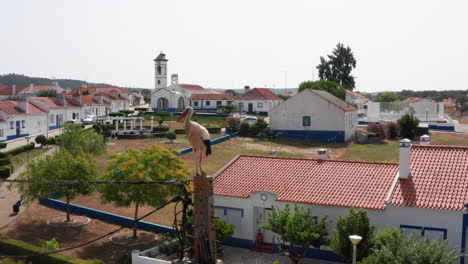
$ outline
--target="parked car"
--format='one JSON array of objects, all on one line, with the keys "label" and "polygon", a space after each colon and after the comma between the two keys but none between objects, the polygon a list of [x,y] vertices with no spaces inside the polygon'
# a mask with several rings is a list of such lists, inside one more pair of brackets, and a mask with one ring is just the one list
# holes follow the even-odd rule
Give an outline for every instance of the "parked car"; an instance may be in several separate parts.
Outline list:
[{"label": "parked car", "polygon": [[249,124],[250,126],[257,122],[258,120],[258,118],[254,116],[246,116],[244,117],[243,117],[240,119],[241,123],[245,122]]},{"label": "parked car", "polygon": [[96,115],[87,115],[83,120],[82,118],[82,122],[85,124],[91,124],[95,123],[96,119]]},{"label": "parked car", "polygon": [[82,123],[80,120],[76,119],[73,119],[69,120],[65,123],[69,123],[80,124]]}]

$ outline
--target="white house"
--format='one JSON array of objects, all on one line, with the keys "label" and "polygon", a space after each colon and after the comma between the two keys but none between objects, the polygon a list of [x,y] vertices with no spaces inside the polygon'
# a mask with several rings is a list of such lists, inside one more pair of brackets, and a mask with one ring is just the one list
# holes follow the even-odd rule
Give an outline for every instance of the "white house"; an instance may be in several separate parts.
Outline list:
[{"label": "white house", "polygon": [[190,97],[190,104],[195,110],[210,111],[216,111],[219,105],[220,106],[232,105],[236,97],[229,93],[221,93],[219,94],[192,94]]},{"label": "white house", "polygon": [[0,101],[0,141],[4,141],[35,134],[43,132],[47,130],[47,113],[24,99],[17,101]]},{"label": "white house", "polygon": [[[262,229],[260,225],[266,218],[272,207],[284,208],[285,204],[297,204],[302,207],[311,209],[314,216],[320,217],[327,216],[330,221],[330,230],[335,227],[337,218],[347,214],[349,207],[367,209],[372,224],[378,229],[394,226],[401,229],[405,235],[425,236],[431,239],[444,239],[453,249],[465,249],[467,237],[468,217],[465,206],[468,199],[468,178],[466,172],[468,165],[468,147],[426,146],[411,146],[409,141],[403,140],[400,145],[400,163],[367,162],[320,159],[267,157],[242,155],[235,158],[214,176],[214,203],[217,216],[236,226],[231,245],[249,248],[253,247],[258,232],[262,233],[266,243],[272,243],[273,234],[267,230]],[[331,251],[312,251],[316,257],[338,259]]]},{"label": "white house", "polygon": [[21,98],[29,97],[32,96],[36,96],[40,91],[47,90],[52,90],[59,94],[65,91],[66,90],[59,86],[58,82],[53,82],[52,85],[36,85],[32,84],[28,85],[22,85],[0,86],[0,100],[4,100],[6,98],[13,96],[17,96]]},{"label": "white house", "polygon": [[353,135],[357,125],[357,109],[326,91],[306,89],[295,96],[272,108],[269,113],[271,134],[283,137],[306,139],[327,142],[345,142]]},{"label": "white house", "polygon": [[29,102],[46,113],[48,116],[48,130],[52,130],[58,128],[68,121],[72,119],[81,119],[80,110],[81,110],[80,106],[73,103],[64,95],[66,94],[59,94],[56,98],[42,97],[28,97]]},{"label": "white house", "polygon": [[270,110],[271,109],[283,102],[283,99],[277,95],[267,88],[255,88],[251,90],[249,86],[245,86],[243,95],[239,96],[236,102],[240,111],[250,113],[256,113],[260,114],[267,115]]},{"label": "white house", "polygon": [[363,117],[367,115],[367,103],[371,100],[359,93],[346,89],[346,94],[345,101],[349,104],[355,105],[357,109],[357,113],[358,117]]}]

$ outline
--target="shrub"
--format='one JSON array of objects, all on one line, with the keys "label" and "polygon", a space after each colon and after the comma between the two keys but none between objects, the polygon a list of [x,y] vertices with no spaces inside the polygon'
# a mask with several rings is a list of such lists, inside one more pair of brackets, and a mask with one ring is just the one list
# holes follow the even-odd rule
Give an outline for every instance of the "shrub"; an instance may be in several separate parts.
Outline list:
[{"label": "shrub", "polygon": [[185,129],[176,129],[173,131],[177,134],[185,134],[186,133]]},{"label": "shrub", "polygon": [[270,140],[271,139],[270,132],[270,128],[266,127],[268,128],[264,128],[261,132],[257,134],[257,138],[261,139],[262,140],[268,140],[266,139]]},{"label": "shrub", "polygon": [[250,125],[246,122],[242,122],[240,125],[239,132],[239,136],[248,136],[250,133]]},{"label": "shrub", "polygon": [[160,111],[156,113],[156,116],[160,117],[159,118],[159,120],[157,120],[159,124],[159,126],[162,126],[163,122],[165,121],[167,117],[171,116],[171,113],[167,111]]},{"label": "shrub", "polygon": [[386,126],[386,134],[387,138],[392,139],[396,138],[398,135],[398,128],[397,124],[393,123],[394,122],[389,122]]},{"label": "shrub", "polygon": [[116,260],[116,264],[132,264],[132,255],[130,251],[124,251],[119,253]]},{"label": "shrub", "polygon": [[156,138],[159,137],[165,137],[166,136],[166,132],[161,132],[157,133],[152,133],[152,136]]},{"label": "shrub", "polygon": [[11,172],[10,167],[8,166],[0,166],[0,178],[8,178],[10,176]]},{"label": "shrub", "polygon": [[357,260],[360,260],[368,255],[371,247],[374,228],[370,223],[366,210],[356,210],[351,208],[346,216],[339,217],[336,222],[336,228],[333,233],[333,237],[331,241],[331,247],[337,254],[341,255],[346,262],[351,262],[352,258],[352,245],[349,236],[352,235],[358,235],[363,238],[357,247]]},{"label": "shrub", "polygon": [[8,165],[11,164],[10,158],[8,157],[4,157],[6,158],[0,158],[0,166]]},{"label": "shrub", "polygon": [[165,132],[169,131],[169,128],[165,126],[157,126],[153,128],[153,131],[158,132]]},{"label": "shrub", "polygon": [[419,124],[419,120],[412,114],[407,114],[403,116],[397,121],[400,127],[401,135],[406,138],[412,139],[415,133],[415,129],[417,128]]},{"label": "shrub", "polygon": [[369,124],[367,129],[369,133],[373,133],[380,137],[384,137],[385,135],[384,130],[382,126],[382,125],[374,123],[370,123],[372,124]]},{"label": "shrub", "polygon": [[44,135],[40,135],[35,138],[35,142],[38,144],[41,144],[42,146],[47,144],[47,139]]},{"label": "shrub", "polygon": [[51,137],[47,138],[47,142],[48,146],[50,144],[54,145],[52,144],[56,144],[56,138],[54,137]]},{"label": "shrub", "polygon": [[109,113],[109,116],[114,117],[121,117],[125,115],[124,113],[118,112],[113,112]]},{"label": "shrub", "polygon": [[0,149],[2,149],[7,147],[7,143],[3,142],[0,142]]},{"label": "shrub", "polygon": [[11,156],[17,155],[26,151],[34,149],[35,145],[35,143],[30,143],[25,145],[24,145],[10,150],[6,152],[3,152],[4,155],[13,155]]},{"label": "shrub", "polygon": [[173,131],[170,131],[166,132],[166,136],[172,143],[174,139],[175,140],[177,137],[176,133]]},{"label": "shrub", "polygon": [[55,238],[51,238],[53,239],[47,241],[47,240],[42,242],[41,245],[41,246],[49,251],[55,251],[60,249],[59,247],[59,243]]},{"label": "shrub", "polygon": [[251,128],[251,132],[252,132],[254,136],[258,136],[258,134],[264,130],[266,128],[268,128],[268,123],[264,120],[265,119],[261,117],[259,118],[258,118],[257,122],[254,123]]}]

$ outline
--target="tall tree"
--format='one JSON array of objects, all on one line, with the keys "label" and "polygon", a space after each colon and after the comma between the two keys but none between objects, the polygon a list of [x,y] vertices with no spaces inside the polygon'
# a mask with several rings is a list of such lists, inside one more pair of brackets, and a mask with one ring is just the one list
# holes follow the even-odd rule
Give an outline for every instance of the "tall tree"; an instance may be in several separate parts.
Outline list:
[{"label": "tall tree", "polygon": [[385,92],[381,94],[373,101],[378,102],[393,102],[398,101],[398,97],[395,93],[391,92]]},{"label": "tall tree", "polygon": [[89,153],[94,155],[103,154],[106,150],[106,144],[103,136],[97,133],[93,130],[84,130],[80,124],[66,124],[64,129],[64,133],[60,137],[60,147],[69,151],[73,153],[80,152]]},{"label": "tall tree", "polygon": [[412,114],[406,114],[399,119],[397,121],[400,127],[401,135],[406,138],[411,139],[412,139],[415,134],[415,130],[418,126],[419,124],[419,120]]},{"label": "tall tree", "polygon": [[[28,167],[28,171],[20,175],[20,179],[41,180],[71,180],[88,181],[97,180],[98,174],[94,159],[88,155],[81,152],[76,152],[72,153],[66,150],[62,149],[46,159],[38,161],[32,161]],[[23,196],[28,200],[33,200],[56,196],[65,197],[66,201],[66,221],[70,222],[71,220],[69,203],[79,194],[87,195],[93,192],[93,185],[79,184],[70,184],[62,185],[42,183],[19,183],[15,185]]]},{"label": "tall tree", "polygon": [[300,92],[306,89],[311,89],[322,90],[326,91],[343,100],[345,100],[346,94],[346,89],[341,86],[337,83],[333,81],[321,80],[319,81],[307,81],[300,83],[298,91]]},{"label": "tall tree", "polygon": [[372,244],[373,232],[375,227],[371,225],[366,210],[356,210],[351,208],[346,216],[339,217],[336,222],[336,228],[333,233],[333,237],[331,241],[331,247],[337,254],[341,255],[346,262],[351,262],[352,256],[352,245],[349,236],[352,235],[358,235],[362,237],[362,241],[358,244],[357,255],[357,261],[368,255]]},{"label": "tall tree", "polygon": [[[313,217],[310,209],[306,210],[295,205],[293,213],[290,212],[289,204],[287,204],[283,210],[273,207],[272,211],[269,215],[267,220],[262,225],[262,227],[276,233],[281,249],[291,260],[295,264],[299,263],[299,260],[303,258],[307,250],[312,246],[318,248],[328,244],[328,225],[326,216],[318,220]],[[300,251],[294,250],[295,246],[299,247]]]},{"label": "tall tree", "polygon": [[[176,180],[186,180],[190,173],[183,162],[174,151],[157,145],[150,145],[142,151],[138,151],[132,148],[120,154],[113,155],[107,167],[107,171],[103,176],[103,180],[128,181],[162,181],[175,179]],[[100,190],[102,201],[106,203],[113,203],[119,207],[129,207],[133,202],[135,207],[134,215],[135,223],[133,230],[133,238],[137,238],[137,228],[138,210],[140,206],[149,206],[156,207],[166,203],[169,196],[180,194],[180,190],[176,187],[163,185],[147,185],[104,185]]]},{"label": "tall tree", "polygon": [[333,81],[343,86],[348,89],[353,90],[355,87],[355,82],[354,78],[351,74],[351,72],[356,66],[356,61],[352,52],[348,45],[346,48],[342,43],[338,43],[335,49],[333,50],[331,55],[327,55],[328,60],[323,57],[320,57],[320,64],[316,67],[319,71],[319,76],[321,80],[326,80]]}]

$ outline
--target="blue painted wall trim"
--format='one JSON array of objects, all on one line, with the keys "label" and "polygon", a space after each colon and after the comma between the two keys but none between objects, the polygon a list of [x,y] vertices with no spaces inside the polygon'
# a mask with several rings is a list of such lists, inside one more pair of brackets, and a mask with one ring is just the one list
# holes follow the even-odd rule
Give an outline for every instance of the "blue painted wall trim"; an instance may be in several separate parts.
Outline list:
[{"label": "blue painted wall trim", "polygon": [[[196,112],[194,116],[198,116],[215,117],[225,117],[230,116],[229,114],[211,113],[204,113]],[[156,114],[158,112],[157,109],[158,108],[151,108],[155,111],[151,112],[149,111],[144,113],[148,114]],[[181,115],[181,112],[179,111],[175,111],[171,114],[176,115]]]},{"label": "blue painted wall trim", "polygon": [[25,137],[30,135],[28,134],[20,134],[19,136],[15,135],[13,135],[7,136],[6,141],[11,140],[18,138],[20,138]]},{"label": "blue painted wall trim", "polygon": [[[238,136],[238,133],[236,132],[231,134],[230,134],[223,137],[218,138],[213,140],[211,140],[211,145],[213,145],[226,141],[230,139]],[[179,151],[179,155],[183,155],[192,152],[192,148],[191,147]]]},{"label": "blue painted wall trim", "polygon": [[435,231],[442,232],[444,240],[448,239],[447,238],[447,229],[443,228],[427,227],[420,226],[406,225],[400,225],[400,229],[404,228],[409,229],[413,229],[422,231],[421,232],[421,236],[425,236],[425,231]]},{"label": "blue painted wall trim", "polygon": [[272,134],[280,137],[293,138],[302,139],[306,139],[324,142],[345,142],[345,131],[330,131],[308,130],[272,130]]},{"label": "blue painted wall trim", "polygon": [[450,131],[454,131],[454,129],[455,131],[454,126],[443,126],[433,125],[429,125],[429,129],[440,130]]},{"label": "blue painted wall trim", "polygon": [[49,130],[53,130],[58,128],[58,126],[49,126]]},{"label": "blue painted wall trim", "polygon": [[[73,204],[70,204],[70,208],[72,213],[83,215],[94,218],[104,221],[113,223],[118,224],[124,226],[133,227],[133,219],[128,217],[123,216],[114,214],[107,212]],[[140,229],[159,233],[167,233],[171,235],[175,235],[175,231],[170,227],[165,226],[152,223],[144,221],[139,221],[138,226]],[[64,211],[66,210],[66,204],[65,202],[53,199],[40,199],[40,204]]]}]

